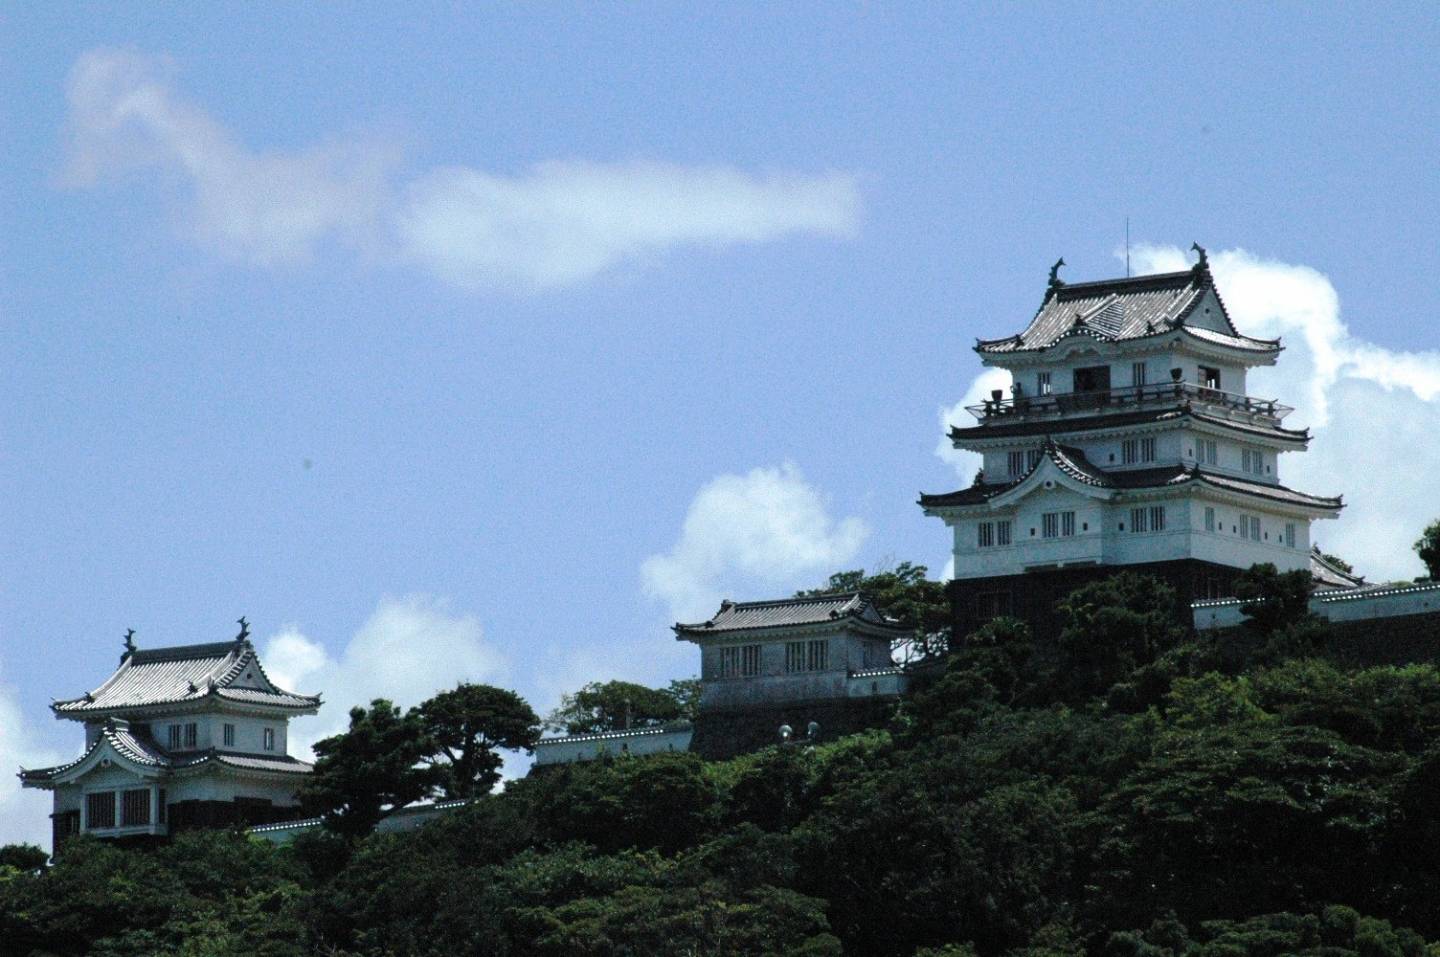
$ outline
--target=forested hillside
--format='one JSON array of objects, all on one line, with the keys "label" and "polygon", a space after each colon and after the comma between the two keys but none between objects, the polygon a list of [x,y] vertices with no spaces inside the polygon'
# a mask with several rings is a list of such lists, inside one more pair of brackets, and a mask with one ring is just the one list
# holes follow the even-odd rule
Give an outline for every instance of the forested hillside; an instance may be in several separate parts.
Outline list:
[{"label": "forested hillside", "polygon": [[788,745],[719,764],[680,754],[565,767],[524,778],[413,834],[354,836],[319,830],[282,849],[233,833],[191,833],[153,851],[125,850],[77,839],[50,868],[13,847],[0,856],[0,952],[23,955],[722,955],[1194,955],[1440,955],[1440,846],[1440,672],[1428,665],[1345,670],[1323,658],[1324,627],[1305,618],[1302,583],[1261,573],[1252,581],[1252,627],[1219,640],[1192,638],[1174,624],[1173,594],[1155,581],[1127,575],[1080,590],[1064,603],[1065,630],[1055,643],[1037,644],[1022,623],[1003,619],[953,642],[941,674],[897,710],[888,728],[815,746]]}]

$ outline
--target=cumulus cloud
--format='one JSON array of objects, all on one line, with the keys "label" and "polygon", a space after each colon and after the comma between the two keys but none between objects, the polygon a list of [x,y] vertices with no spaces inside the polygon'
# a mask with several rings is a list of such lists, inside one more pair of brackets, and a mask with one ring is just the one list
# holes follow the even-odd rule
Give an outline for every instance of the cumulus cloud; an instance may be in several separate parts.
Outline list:
[{"label": "cumulus cloud", "polygon": [[269,639],[261,652],[266,672],[280,687],[305,693],[322,693],[325,701],[318,718],[299,719],[291,725],[291,753],[304,757],[315,741],[346,729],[351,707],[368,705],[374,698],[384,697],[403,707],[410,707],[461,682],[502,683],[508,671],[504,657],[485,641],[479,620],[471,615],[453,615],[443,602],[427,596],[411,596],[401,599],[384,599],[336,657],[295,627],[288,627]]},{"label": "cumulus cloud", "polygon": [[678,541],[667,553],[651,555],[640,569],[645,593],[668,604],[673,619],[685,621],[703,620],[715,611],[725,589],[761,595],[810,585],[852,560],[869,533],[864,521],[853,516],[836,521],[829,513],[824,496],[806,481],[796,465],[789,462],[777,468],[756,468],[743,475],[729,474],[716,477],[702,487],[689,506]]},{"label": "cumulus cloud", "polygon": [[169,60],[102,48],[79,58],[69,78],[66,183],[82,187],[126,170],[149,169],[176,174],[192,193],[180,214],[198,238],[233,258],[265,265],[304,260],[323,242],[334,240],[425,269],[442,280],[467,288],[546,289],[585,281],[624,262],[647,260],[675,247],[763,243],[798,234],[846,237],[856,232],[861,201],[855,177],[842,173],[757,175],[722,166],[683,166],[659,163],[544,162],[517,176],[463,167],[432,169],[400,183],[398,151],[375,143],[339,142],[298,151],[251,152],[202,109],[175,92]]},{"label": "cumulus cloud", "polygon": [[[1388,350],[1356,335],[1342,317],[1340,298],[1329,278],[1315,268],[1263,258],[1240,248],[1211,254],[1211,269],[1230,315],[1243,332],[1258,337],[1283,339],[1285,349],[1275,367],[1252,370],[1246,389],[1253,395],[1278,399],[1297,408],[1285,422],[1292,427],[1309,426],[1314,437],[1309,451],[1281,457],[1282,480],[1295,487],[1323,494],[1345,493],[1347,507],[1337,521],[1316,523],[1315,538],[1326,550],[1343,556],[1374,581],[1415,576],[1424,571],[1409,546],[1434,514],[1433,476],[1440,467],[1440,451],[1432,439],[1440,430],[1440,350]],[[1131,252],[1136,274],[1183,270],[1191,263],[1179,247],[1142,245]],[[973,403],[1001,382],[988,370],[972,387],[961,405]],[[965,479],[972,477],[977,457],[954,453],[946,443],[941,456],[956,464]],[[962,408],[949,411],[950,421],[961,421]]]},{"label": "cumulus cloud", "polygon": [[50,848],[50,832],[48,816],[51,810],[52,800],[50,792],[22,789],[16,773],[21,768],[43,768],[62,763],[65,757],[39,744],[37,731],[23,714],[13,687],[0,682],[0,844],[27,842]]}]

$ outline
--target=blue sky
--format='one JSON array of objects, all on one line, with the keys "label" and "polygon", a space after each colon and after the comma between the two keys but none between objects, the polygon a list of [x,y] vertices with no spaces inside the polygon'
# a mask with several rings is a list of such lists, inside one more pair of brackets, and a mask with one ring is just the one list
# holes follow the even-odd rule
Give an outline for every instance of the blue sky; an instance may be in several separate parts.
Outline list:
[{"label": "blue sky", "polygon": [[[936,452],[944,418],[975,384],[974,338],[1015,332],[1035,309],[1050,262],[1063,253],[1071,280],[1117,275],[1128,216],[1138,269],[1170,267],[1196,238],[1214,252],[1222,294],[1250,333],[1285,335],[1290,349],[1265,385],[1317,430],[1314,451],[1285,469],[1292,483],[1353,503],[1319,538],[1379,578],[1420,573],[1408,548],[1431,505],[1440,411],[1440,336],[1433,316],[1440,214],[1437,19],[1424,5],[1016,6],[667,5],[516,7],[74,6],[0,11],[0,347],[0,689],[0,763],[67,757],[79,734],[50,720],[45,705],[103,679],[131,626],[142,646],[226,639],[243,612],[275,670],[338,703],[308,733],[328,730],[352,701],[387,692],[409,704],[461,676],[516,687],[542,709],[590,678],[670,679],[694,672],[694,655],[665,629],[677,614],[704,616],[717,598],[783,595],[839,569],[908,560],[944,567],[947,531],[913,506],[916,493],[966,482],[972,463]],[[43,833],[43,805],[0,786],[11,836]]]}]

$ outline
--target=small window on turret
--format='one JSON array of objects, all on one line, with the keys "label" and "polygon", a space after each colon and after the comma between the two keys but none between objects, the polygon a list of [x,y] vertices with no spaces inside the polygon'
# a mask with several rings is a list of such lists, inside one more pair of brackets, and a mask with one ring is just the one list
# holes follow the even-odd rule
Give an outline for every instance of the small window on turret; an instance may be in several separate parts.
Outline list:
[{"label": "small window on turret", "polygon": [[1037,373],[1037,391],[1039,395],[1052,395],[1052,390],[1051,373],[1048,371],[1043,371]]}]

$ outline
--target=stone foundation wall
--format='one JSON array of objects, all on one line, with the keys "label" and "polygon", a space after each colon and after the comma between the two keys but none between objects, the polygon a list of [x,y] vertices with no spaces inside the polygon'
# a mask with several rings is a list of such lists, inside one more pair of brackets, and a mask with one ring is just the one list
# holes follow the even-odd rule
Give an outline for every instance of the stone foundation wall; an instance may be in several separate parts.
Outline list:
[{"label": "stone foundation wall", "polygon": [[780,743],[778,728],[787,724],[794,730],[794,739],[804,739],[808,724],[813,720],[820,725],[819,741],[830,741],[842,736],[886,725],[898,698],[865,698],[852,700],[837,699],[764,705],[742,710],[702,712],[696,720],[690,750],[709,760],[722,760]]}]

